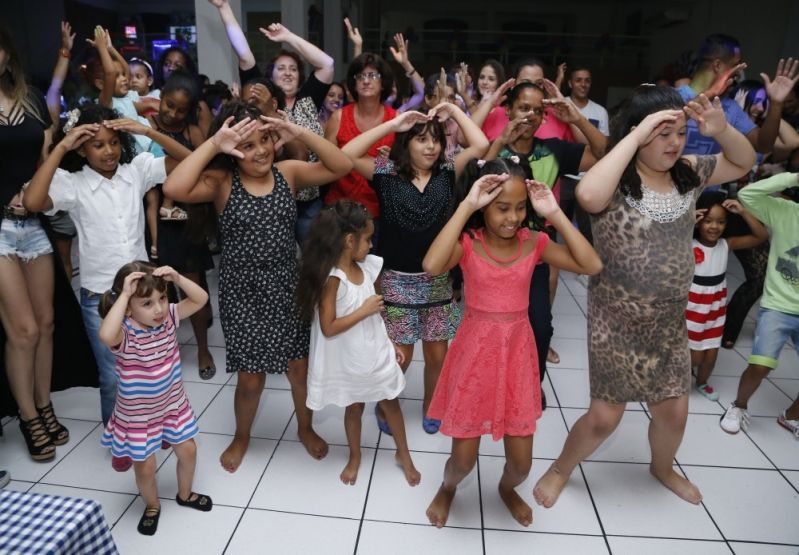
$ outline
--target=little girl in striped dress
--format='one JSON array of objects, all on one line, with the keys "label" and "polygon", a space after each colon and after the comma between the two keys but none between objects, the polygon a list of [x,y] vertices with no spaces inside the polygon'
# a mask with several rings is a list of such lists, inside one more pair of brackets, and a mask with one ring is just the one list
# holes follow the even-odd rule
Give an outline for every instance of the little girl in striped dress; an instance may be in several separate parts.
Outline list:
[{"label": "little girl in striped dress", "polygon": [[[191,492],[196,460],[196,446],[193,438],[198,432],[195,416],[183,387],[180,356],[176,330],[180,321],[189,317],[205,305],[208,295],[202,288],[167,266],[157,268],[145,262],[132,262],[122,267],[115,276],[112,289],[104,294],[99,308],[103,321],[99,331],[100,340],[116,355],[118,380],[115,407],[101,440],[102,445],[111,448],[113,468],[122,472],[133,465],[139,492],[147,505],[138,525],[138,531],[145,535],[153,535],[157,528],[160,511],[155,475],[157,469],[155,454],[162,445],[167,448],[171,445],[178,459],[177,469],[178,489],[176,503],[202,511],[210,511],[213,503],[209,496]],[[168,281],[182,289],[187,297],[177,304],[168,304],[166,291]]]},{"label": "little girl in striped dress", "polygon": [[[693,252],[696,265],[686,310],[686,319],[692,368],[695,368],[696,386],[699,393],[711,401],[717,401],[719,394],[707,383],[715,365],[726,319],[727,291],[726,274],[729,251],[753,247],[768,239],[768,230],[736,200],[726,198],[725,192],[704,192],[696,202],[697,221],[694,233]],[[751,234],[722,238],[727,226],[727,213],[739,214],[750,228]]]}]

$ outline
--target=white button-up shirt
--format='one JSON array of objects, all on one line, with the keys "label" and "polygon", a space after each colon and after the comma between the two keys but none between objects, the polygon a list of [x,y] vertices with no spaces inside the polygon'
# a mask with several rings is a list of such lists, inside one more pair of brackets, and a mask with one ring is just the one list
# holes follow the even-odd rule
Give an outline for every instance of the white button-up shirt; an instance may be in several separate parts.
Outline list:
[{"label": "white button-up shirt", "polygon": [[155,158],[150,152],[137,155],[130,164],[120,164],[110,181],[86,165],[81,171],[71,173],[58,168],[48,191],[54,207],[48,214],[52,214],[60,210],[68,212],[75,224],[78,233],[80,253],[80,279],[82,287],[96,293],[102,293],[111,288],[117,271],[124,265],[135,260],[147,260],[144,238],[145,219],[143,205],[143,197],[148,190],[166,180],[165,158]]}]

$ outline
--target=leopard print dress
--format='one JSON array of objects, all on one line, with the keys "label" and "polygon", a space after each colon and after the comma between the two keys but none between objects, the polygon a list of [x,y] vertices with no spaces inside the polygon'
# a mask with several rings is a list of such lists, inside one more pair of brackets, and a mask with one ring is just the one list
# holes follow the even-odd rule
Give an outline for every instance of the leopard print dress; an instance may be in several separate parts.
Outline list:
[{"label": "leopard print dress", "polygon": [[[607,209],[591,217],[595,248],[603,263],[603,271],[590,279],[588,291],[588,349],[591,398],[611,403],[641,402],[654,403],[686,394],[690,390],[691,367],[684,313],[695,267],[691,247],[692,234],[695,222],[694,203],[701,191],[701,186],[682,196],[684,211],[672,221],[661,222],[634,207],[617,189]],[[715,166],[715,156],[697,157],[696,170],[703,185]]]}]

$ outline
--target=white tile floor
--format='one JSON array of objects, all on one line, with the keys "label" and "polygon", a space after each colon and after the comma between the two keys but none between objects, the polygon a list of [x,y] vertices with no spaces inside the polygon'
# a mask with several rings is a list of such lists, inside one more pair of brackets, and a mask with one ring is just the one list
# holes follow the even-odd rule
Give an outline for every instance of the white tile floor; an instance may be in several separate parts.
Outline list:
[{"label": "white tile floor", "polygon": [[[429,436],[421,430],[422,363],[414,360],[402,401],[415,462],[423,476],[421,486],[409,488],[393,460],[393,440],[379,433],[371,417],[364,418],[362,470],[357,486],[342,486],[337,477],[348,456],[340,409],[326,409],[316,415],[317,430],[332,443],[326,460],[312,461],[296,438],[296,422],[285,376],[269,376],[248,455],[235,476],[222,471],[217,459],[233,432],[232,406],[235,377],[224,372],[224,346],[218,320],[210,335],[219,372],[209,383],[199,380],[190,326],[180,328],[187,392],[199,417],[198,460],[195,489],[212,495],[216,507],[207,515],[176,506],[175,457],[169,452],[159,452],[159,486],[164,508],[156,537],[146,538],[134,530],[143,508],[131,473],[119,474],[111,470],[109,454],[98,445],[100,433],[98,393],[89,389],[76,389],[54,395],[56,409],[72,432],[72,440],[59,449],[56,461],[45,465],[29,461],[15,421],[8,423],[0,454],[0,467],[12,471],[12,489],[93,498],[101,503],[121,553],[363,553],[508,554],[512,553],[785,554],[799,551],[799,443],[777,425],[774,419],[799,391],[799,360],[791,348],[785,351],[780,369],[758,392],[750,406],[753,417],[750,432],[730,437],[718,428],[718,418],[733,395],[751,343],[754,321],[750,316],[736,351],[721,351],[713,383],[722,393],[718,404],[693,394],[685,439],[675,461],[676,468],[700,486],[705,499],[699,507],[683,502],[656,483],[648,474],[647,413],[641,404],[631,404],[617,432],[577,470],[554,509],[535,508],[532,527],[523,529],[508,515],[495,489],[503,464],[501,445],[484,438],[477,469],[461,485],[446,528],[438,531],[426,524],[425,509],[439,484],[450,441],[440,435]],[[568,430],[589,404],[585,339],[585,288],[571,275],[562,275],[555,306],[555,346],[563,362],[552,368],[544,384],[550,406],[537,427],[532,475],[518,490],[532,504],[531,487],[560,451]],[[741,274],[733,259],[730,288],[738,287]]]}]

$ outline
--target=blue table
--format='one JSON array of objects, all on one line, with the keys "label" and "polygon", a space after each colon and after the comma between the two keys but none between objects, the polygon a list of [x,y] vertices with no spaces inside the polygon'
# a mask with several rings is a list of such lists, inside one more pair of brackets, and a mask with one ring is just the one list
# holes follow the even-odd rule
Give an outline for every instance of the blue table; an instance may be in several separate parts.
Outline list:
[{"label": "blue table", "polygon": [[118,552],[100,505],[93,500],[11,491],[0,491],[0,554],[75,554],[110,555]]}]

